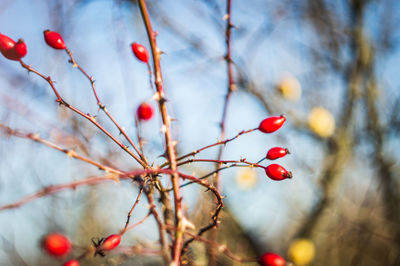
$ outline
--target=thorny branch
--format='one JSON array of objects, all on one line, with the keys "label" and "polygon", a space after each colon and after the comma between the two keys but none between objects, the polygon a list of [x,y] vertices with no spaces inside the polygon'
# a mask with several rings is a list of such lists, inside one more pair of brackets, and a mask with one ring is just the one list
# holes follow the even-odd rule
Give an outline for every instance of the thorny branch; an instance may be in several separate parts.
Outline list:
[{"label": "thorny branch", "polygon": [[[78,64],[73,56],[71,51],[68,49],[65,50],[70,58],[70,63],[74,66],[72,67],[77,67],[82,74],[88,79],[91,85],[93,93],[96,99],[98,107],[105,113],[118,129],[120,132],[135,150],[138,154],[140,156],[141,160],[147,164],[146,159],[136,146],[133,141],[127,134],[125,130],[124,130],[110,113],[106,107],[100,100],[97,93],[95,83],[93,76],[91,76]],[[139,163],[143,165],[140,161]]]},{"label": "thorny branch", "polygon": [[[180,161],[188,157],[193,156],[194,156],[204,150],[214,147],[214,146],[223,145],[223,146],[241,136],[242,135],[247,134],[256,130],[258,129],[256,128],[248,130],[243,130],[233,137],[229,139],[223,140],[221,140],[217,142],[206,146],[191,152],[187,154],[183,155],[178,158],[177,157],[177,161]],[[161,169],[162,168],[168,165],[168,163],[165,163],[161,165]]]},{"label": "thorny branch", "polygon": [[28,133],[23,133],[19,131],[13,129],[0,123],[0,128],[4,130],[7,134],[15,136],[21,138],[30,139],[34,141],[45,145],[56,150],[60,151],[64,153],[68,156],[85,162],[89,164],[93,165],[104,171],[108,173],[121,174],[125,173],[124,172],[114,168],[107,166],[106,166],[87,157],[78,154],[72,149],[66,149],[61,147],[54,143],[47,140],[43,139],[38,135],[40,134]]},{"label": "thorny branch", "polygon": [[131,216],[134,209],[137,205],[138,204],[143,191],[143,187],[141,187],[138,194],[136,199],[129,212],[127,216],[127,218],[125,226],[121,233],[122,234],[126,232],[129,225]]},{"label": "thorny branch", "polygon": [[131,151],[128,147],[118,140],[107,130],[98,122],[96,121],[95,117],[90,115],[91,114],[86,114],[77,108],[72,105],[71,105],[64,100],[60,95],[54,84],[54,83],[50,76],[46,76],[37,71],[37,70],[26,64],[21,60],[19,61],[22,67],[26,69],[30,72],[34,73],[39,76],[46,81],[47,81],[57,98],[56,100],[59,104],[64,106],[81,116],[85,118],[91,122],[111,139],[119,146],[138,162],[142,165],[146,165],[140,158]]},{"label": "thorny branch", "polygon": [[15,208],[20,206],[33,200],[62,190],[69,189],[75,189],[80,186],[85,185],[91,185],[101,183],[110,180],[119,181],[119,179],[131,179],[140,181],[142,175],[152,175],[163,174],[170,175],[175,174],[179,176],[183,179],[187,179],[200,185],[213,192],[216,198],[219,206],[223,207],[222,197],[214,186],[205,181],[195,177],[178,171],[174,171],[171,169],[144,169],[140,170],[136,170],[128,172],[121,174],[112,174],[104,176],[99,176],[91,177],[76,181],[64,184],[45,187],[41,192],[36,193],[21,200],[16,203],[2,206],[0,210]]},{"label": "thorny branch", "polygon": [[[226,53],[225,57],[227,68],[227,76],[228,88],[227,93],[225,97],[221,120],[220,125],[220,135],[219,139],[224,140],[226,136],[225,128],[229,104],[232,93],[236,88],[233,73],[233,64],[231,52],[231,31],[234,26],[231,21],[232,11],[231,13],[232,0],[226,0],[226,13],[224,17],[226,20],[225,37],[226,47]],[[216,265],[216,256],[217,250],[212,246],[208,248],[209,258],[209,265]],[[212,223],[204,227],[199,231],[199,235],[210,229],[215,227],[218,223],[218,216],[219,212],[214,212],[215,219],[213,219]],[[213,183],[216,188],[221,191],[220,174],[219,170],[213,177]],[[210,234],[210,239],[215,242],[218,238],[218,230],[213,230]],[[217,160],[218,162],[222,159],[224,147],[220,145],[218,153]],[[221,164],[217,162],[215,165],[215,170],[218,170],[221,166]],[[186,246],[189,242],[186,242]]]},{"label": "thorny branch", "polygon": [[166,101],[164,95],[163,80],[161,70],[160,60],[161,50],[157,47],[156,37],[157,33],[153,30],[146,4],[145,0],[139,0],[139,5],[142,18],[146,29],[152,52],[154,72],[154,81],[158,96],[158,100],[159,108],[162,118],[165,138],[166,150],[170,167],[173,172],[171,175],[171,179],[173,188],[175,211],[175,225],[177,229],[175,232],[175,238],[173,242],[172,261],[171,265],[179,266],[180,262],[184,230],[182,220],[183,222],[182,200],[179,187],[179,175],[175,171],[177,169],[176,160],[175,148],[171,133],[170,126],[171,120],[167,112]]},{"label": "thorny branch", "polygon": [[91,177],[59,185],[54,185],[48,186],[37,192],[31,195],[21,199],[14,203],[0,206],[0,211],[8,209],[20,208],[19,207],[39,198],[53,194],[57,192],[62,191],[68,189],[75,189],[78,187],[83,186],[94,185],[102,183],[106,181],[118,181],[118,178],[130,178],[127,176],[120,176],[113,174],[103,176],[99,176]]}]

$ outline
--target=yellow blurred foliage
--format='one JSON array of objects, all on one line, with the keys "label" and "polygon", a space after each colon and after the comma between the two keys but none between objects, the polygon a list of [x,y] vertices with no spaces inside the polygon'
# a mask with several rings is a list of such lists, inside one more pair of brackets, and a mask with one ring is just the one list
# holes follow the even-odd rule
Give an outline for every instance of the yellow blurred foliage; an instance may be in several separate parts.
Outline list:
[{"label": "yellow blurred foliage", "polygon": [[316,107],[311,110],[311,111],[308,117],[308,124],[312,131],[321,137],[328,137],[332,135],[335,129],[335,120],[332,114],[327,110],[321,107]]},{"label": "yellow blurred foliage", "polygon": [[311,263],[314,258],[315,254],[315,247],[312,241],[308,239],[295,239],[290,245],[288,251],[288,256],[291,261],[296,265],[302,266],[303,265],[307,265]]},{"label": "yellow blurred foliage", "polygon": [[297,101],[300,99],[301,95],[301,86],[299,82],[293,75],[289,74],[285,74],[281,79],[277,87],[284,98],[291,101]]},{"label": "yellow blurred foliage", "polygon": [[257,184],[258,180],[257,174],[255,169],[253,168],[245,168],[240,170],[239,170],[236,176],[236,182],[237,186],[243,189],[250,189],[254,187]]}]

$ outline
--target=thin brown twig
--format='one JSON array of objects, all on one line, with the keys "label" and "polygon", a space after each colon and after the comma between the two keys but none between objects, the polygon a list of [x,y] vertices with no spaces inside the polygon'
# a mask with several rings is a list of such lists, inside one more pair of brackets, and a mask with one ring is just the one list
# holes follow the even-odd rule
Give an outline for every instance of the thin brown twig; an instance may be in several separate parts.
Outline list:
[{"label": "thin brown twig", "polygon": [[[228,168],[237,167],[249,167],[248,165],[236,164],[232,164],[224,167],[219,168],[203,176],[198,178],[199,179],[204,179],[216,174],[217,172],[228,169]],[[181,185],[180,184],[180,188],[193,184],[195,183],[191,181],[190,181],[185,183]],[[168,189],[166,189],[166,192],[168,192],[172,191],[172,188]]]},{"label": "thin brown twig", "polygon": [[123,254],[133,256],[137,255],[144,256],[156,256],[160,255],[160,251],[155,249],[151,249],[144,247],[139,244],[140,245],[132,246],[120,246],[118,247],[114,250],[116,254]]},{"label": "thin brown twig", "polygon": [[[210,176],[215,174],[220,171],[233,167],[249,167],[246,165],[233,164],[231,165],[227,165],[229,166],[222,167],[207,174],[201,177],[198,178],[200,179],[204,179],[210,177]],[[185,183],[181,185],[180,184],[180,188],[193,184],[195,182],[190,182],[192,181]],[[165,191],[169,192],[173,190],[172,189],[168,189]]]},{"label": "thin brown twig", "polygon": [[133,141],[127,134],[125,130],[124,130],[110,113],[107,109],[106,107],[101,101],[97,93],[95,83],[93,76],[91,76],[78,64],[73,56],[71,51],[68,49],[66,49],[66,52],[70,58],[70,62],[73,66],[74,67],[78,68],[81,73],[88,79],[91,85],[92,90],[97,102],[98,107],[103,111],[118,129],[119,131],[125,138],[135,150],[143,161],[146,161],[146,159],[136,146]]},{"label": "thin brown twig", "polygon": [[138,204],[143,191],[143,187],[141,187],[138,194],[136,199],[127,216],[127,218],[124,229],[122,230],[120,234],[122,235],[123,234],[126,232],[130,221],[131,215],[134,209],[137,205]]},{"label": "thin brown twig", "polygon": [[[52,185],[48,186],[37,192],[31,195],[25,197],[11,204],[0,206],[0,211],[8,209],[12,209],[21,207],[21,206],[34,200],[66,189],[74,189],[81,186],[86,185],[94,185],[105,182],[105,181],[109,181],[113,180],[114,181],[118,180],[119,176],[114,174],[103,176],[96,176],[87,178],[80,180],[75,181],[68,183],[57,185]],[[120,176],[120,178],[129,178],[128,176],[124,177],[125,176]]]},{"label": "thin brown twig", "polygon": [[162,221],[162,220],[155,207],[156,207],[154,201],[152,193],[149,191],[145,191],[150,207],[150,211],[154,217],[156,221],[159,230],[159,239],[161,246],[161,253],[165,262],[169,262],[170,260],[168,245],[165,232],[166,232],[165,224]]},{"label": "thin brown twig", "polygon": [[226,245],[220,244],[214,241],[208,240],[208,239],[187,231],[184,233],[190,236],[194,239],[205,243],[216,248],[217,251],[224,254],[228,257],[234,261],[242,263],[249,262],[256,262],[258,258],[242,258],[236,255],[232,252],[230,251]]},{"label": "thin brown twig", "polygon": [[[141,127],[140,129],[141,122],[140,124],[136,115],[135,118],[135,123],[137,139],[139,144],[139,148],[142,154],[144,155],[144,146],[143,139],[141,135]],[[147,163],[147,160],[146,161]]]},{"label": "thin brown twig", "polygon": [[[224,254],[228,257],[234,261],[239,262],[245,263],[246,262],[256,262],[258,258],[242,258],[236,255],[232,252],[230,251],[226,245],[220,244],[218,242],[212,241],[206,238],[190,232],[185,230],[185,234],[189,236],[194,240],[199,241],[205,243],[214,247],[220,252]],[[169,228],[173,230],[176,228]]]},{"label": "thin brown twig", "polygon": [[[260,165],[257,163],[248,162],[246,159],[234,160],[222,160],[204,159],[188,159],[190,160],[183,161],[178,163],[178,166],[195,162],[206,162],[220,164],[218,165],[234,164],[235,166],[239,164],[240,163],[248,165],[251,167],[254,167],[265,168],[264,166]],[[217,170],[220,168],[216,169]]]},{"label": "thin brown twig", "polygon": [[39,124],[44,125],[48,128],[51,128],[51,132],[57,132],[58,135],[62,136],[62,140],[67,139],[69,140],[72,139],[81,150],[87,155],[88,153],[88,148],[86,144],[76,136],[70,133],[65,132],[58,124],[50,122],[45,119],[34,109],[29,107],[16,98],[0,92],[0,96],[2,103],[6,106],[8,110],[12,110],[19,114],[25,119],[34,124],[38,123]]},{"label": "thin brown twig", "polygon": [[[221,130],[219,139],[224,141],[226,132],[225,129],[228,108],[230,100],[232,93],[236,89],[233,75],[233,71],[231,51],[231,30],[233,27],[231,20],[231,6],[232,0],[226,0],[226,15],[225,13],[226,20],[226,26],[225,30],[226,40],[225,38],[226,46],[226,53],[225,57],[227,68],[228,84],[228,88],[227,93],[225,97],[222,115],[220,126]],[[214,179],[214,183],[216,187],[220,190],[219,174],[217,174]],[[223,148],[221,145],[219,148],[217,160],[221,160],[223,153]],[[216,168],[220,168],[220,164],[216,164]]]},{"label": "thin brown twig", "polygon": [[121,234],[125,233],[127,231],[131,230],[144,222],[145,222],[148,217],[154,213],[151,211],[150,210],[147,214],[147,215],[137,222],[131,225],[124,229],[124,230]]},{"label": "thin brown twig", "polygon": [[47,81],[57,98],[56,101],[57,102],[61,105],[63,105],[79,115],[85,118],[95,125],[98,128],[104,133],[119,146],[131,156],[139,163],[145,167],[146,163],[142,161],[139,157],[132,152],[128,147],[118,140],[107,130],[99,123],[96,121],[95,117],[88,114],[83,113],[82,111],[66,102],[60,95],[55,86],[50,76],[46,76],[37,71],[37,70],[26,64],[21,60],[19,60],[20,63],[22,67],[26,69],[30,72],[34,73],[39,76],[46,81]]},{"label": "thin brown twig", "polygon": [[[231,49],[231,32],[233,25],[231,19],[231,12],[232,0],[226,0],[226,13],[224,17],[226,20],[225,34],[226,52],[225,58],[226,62],[227,70],[227,79],[228,83],[227,85],[228,89],[225,97],[221,120],[220,125],[220,135],[219,139],[224,140],[226,136],[226,123],[228,108],[230,100],[232,93],[236,88],[234,79],[233,75],[233,71]],[[209,261],[209,265],[213,266],[216,265],[216,252],[215,248],[211,246],[208,250]],[[215,219],[208,225],[199,230],[199,234],[204,232],[218,225],[218,216],[219,212],[217,212],[213,215],[216,215]],[[221,192],[220,172],[218,171],[213,177],[213,183],[216,188]],[[210,240],[216,241],[218,237],[218,232],[219,231],[215,230],[210,233]],[[218,151],[217,160],[218,161],[222,159],[224,148],[223,150],[223,146],[220,146]],[[215,165],[215,170],[217,170],[223,165],[217,161]],[[191,242],[186,242],[185,245],[186,246]]]},{"label": "thin brown twig", "polygon": [[[222,199],[222,197],[219,192],[217,188],[211,184],[208,184],[208,182],[204,180],[185,175],[180,174],[181,178],[188,179],[195,183],[199,184],[207,188],[208,188],[208,190],[212,191],[217,199],[217,205],[215,210],[214,213],[211,218],[211,222],[206,226],[202,228],[198,231],[197,235],[200,236],[210,229],[218,225],[219,223],[218,216],[224,205]],[[194,241],[194,237],[184,242],[182,249],[182,253],[185,253],[190,243]]]},{"label": "thin brown twig", "polygon": [[152,75],[153,75],[151,67],[149,63],[146,64],[147,66],[149,77],[149,79],[150,87],[153,93],[155,90],[153,84]]},{"label": "thin brown twig", "polygon": [[[177,158],[177,161],[180,161],[188,157],[193,156],[207,149],[220,145],[225,145],[229,142],[230,142],[234,140],[242,135],[247,134],[254,131],[258,129],[259,128],[255,128],[248,130],[244,130],[240,132],[232,138],[224,140],[221,140],[215,143],[208,145],[196,150],[189,153],[181,156]],[[160,166],[162,168],[168,165],[168,161]]]},{"label": "thin brown twig", "polygon": [[61,147],[54,143],[47,140],[43,139],[38,135],[40,134],[28,133],[23,133],[17,130],[15,130],[1,123],[0,124],[0,128],[2,128],[6,133],[6,134],[21,138],[29,139],[34,141],[45,145],[53,149],[60,151],[64,153],[68,156],[82,161],[95,166],[104,171],[108,173],[121,174],[125,173],[124,172],[120,170],[107,166],[106,166],[87,157],[78,154],[72,149],[66,149]]},{"label": "thin brown twig", "polygon": [[184,179],[187,179],[200,185],[211,191],[215,194],[217,200],[221,208],[223,207],[222,197],[215,187],[206,181],[202,180],[191,175],[185,174],[181,172],[170,169],[141,169],[139,170],[135,170],[121,174],[112,174],[104,176],[99,176],[91,177],[80,180],[74,181],[66,184],[54,185],[46,187],[41,191],[34,194],[26,197],[20,200],[16,203],[5,205],[0,207],[0,210],[15,208],[28,202],[34,199],[48,195],[65,189],[69,189],[78,187],[84,185],[91,185],[99,183],[110,180],[119,181],[119,179],[135,179],[138,177],[145,175],[152,175],[163,174],[170,175],[175,174],[179,176]]}]

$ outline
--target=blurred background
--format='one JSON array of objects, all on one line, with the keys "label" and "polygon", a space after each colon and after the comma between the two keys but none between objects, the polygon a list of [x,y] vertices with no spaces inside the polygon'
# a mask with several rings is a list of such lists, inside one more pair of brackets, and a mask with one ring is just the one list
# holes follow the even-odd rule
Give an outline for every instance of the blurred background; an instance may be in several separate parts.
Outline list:
[{"label": "blurred background", "polygon": [[[237,89],[232,95],[226,123],[227,137],[232,137],[242,130],[254,128],[267,116],[285,114],[288,122],[277,133],[267,135],[257,132],[245,135],[225,146],[223,159],[257,161],[264,157],[269,148],[277,146],[287,147],[292,154],[276,162],[293,172],[293,179],[275,182],[267,178],[262,169],[232,168],[221,172],[224,203],[218,243],[226,244],[237,256],[254,257],[264,252],[275,252],[298,265],[400,265],[400,192],[399,181],[400,77],[398,73],[400,58],[399,41],[400,3],[395,0],[314,0],[296,1],[258,0],[246,1],[232,0],[232,56]],[[156,108],[146,66],[135,59],[129,46],[133,42],[149,45],[136,1],[114,0],[29,1],[1,0],[0,5],[0,32],[14,39],[23,38],[29,48],[24,61],[55,80],[58,90],[68,102],[93,115],[115,135],[119,133],[98,109],[88,81],[69,63],[66,53],[48,48],[43,39],[43,30],[50,29],[60,33],[79,64],[96,80],[97,92],[108,109],[133,138],[137,135],[134,119],[137,106],[143,101],[150,101]],[[153,27],[158,33],[158,45],[164,52],[161,62],[170,114],[176,119],[172,124],[174,138],[178,141],[177,151],[181,155],[218,141],[223,104],[227,90],[225,51],[225,1],[196,0],[148,1]],[[40,239],[48,232],[63,232],[79,247],[90,246],[92,237],[103,237],[119,231],[125,224],[127,214],[138,193],[137,185],[123,181],[64,191],[33,201],[16,209],[0,211],[0,265],[58,265],[62,263],[44,254],[40,247]],[[26,133],[38,133],[41,137],[107,164],[129,171],[140,166],[85,120],[57,104],[50,88],[43,80],[21,68],[20,64],[0,57],[0,123]],[[102,174],[99,170],[35,142],[7,135],[0,127],[0,206],[12,203],[45,187]],[[210,196],[203,188],[192,185],[183,189],[185,212],[198,229],[210,220]],[[128,252],[82,260],[82,265],[161,265],[161,257],[141,254],[140,250],[133,249]],[[145,153],[153,164],[163,164],[163,135],[160,130],[161,121],[158,114],[154,120],[142,124],[140,130],[145,140]],[[123,237],[122,246],[157,247],[158,233],[153,218]],[[201,243],[194,243],[189,253],[190,265],[208,265],[207,248]],[[182,171],[201,176],[213,170],[214,164],[199,163],[182,167]],[[133,213],[132,222],[138,221],[147,214],[148,205],[144,197]],[[241,265],[220,254],[216,258],[217,265]],[[201,152],[196,158],[217,158],[218,148]],[[81,254],[78,248],[73,255]]]}]

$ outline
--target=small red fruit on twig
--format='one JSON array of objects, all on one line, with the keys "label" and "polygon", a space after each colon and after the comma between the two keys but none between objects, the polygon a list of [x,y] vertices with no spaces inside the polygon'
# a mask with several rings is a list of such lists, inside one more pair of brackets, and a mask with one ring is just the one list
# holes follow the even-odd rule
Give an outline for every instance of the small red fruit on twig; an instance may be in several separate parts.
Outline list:
[{"label": "small red fruit on twig", "polygon": [[137,116],[139,120],[148,120],[152,118],[153,117],[154,111],[153,107],[149,104],[145,102],[144,102],[140,104],[137,110]]},{"label": "small red fruit on twig", "polygon": [[67,48],[63,39],[60,34],[54,31],[46,30],[44,32],[44,38],[46,43],[51,47],[55,49],[61,49],[59,50],[65,49]]},{"label": "small red fruit on twig", "polygon": [[77,260],[71,260],[67,261],[67,262],[62,265],[64,266],[79,266],[79,261]]},{"label": "small red fruit on twig", "polygon": [[121,235],[114,234],[109,236],[102,242],[101,249],[105,251],[108,251],[113,249],[117,247],[120,243],[121,239]]},{"label": "small red fruit on twig", "polygon": [[23,39],[19,39],[17,43],[16,43],[14,47],[16,56],[20,59],[20,58],[24,57],[27,53],[27,48],[26,44]]},{"label": "small red fruit on twig", "polygon": [[149,58],[149,54],[146,48],[142,45],[135,42],[131,44],[131,46],[132,50],[137,59],[145,63],[148,63]]},{"label": "small red fruit on twig", "polygon": [[71,248],[71,244],[68,238],[65,236],[59,233],[51,233],[53,234],[48,234],[43,240],[43,247],[45,251],[51,255],[56,256],[62,256],[66,255],[70,252]]},{"label": "small red fruit on twig", "polygon": [[284,157],[285,156],[288,154],[290,154],[289,150],[287,148],[277,147],[273,147],[275,148],[271,148],[267,153],[266,158],[270,160],[273,160]]},{"label": "small red fruit on twig", "polygon": [[285,116],[281,115],[283,116],[274,117],[270,117],[263,120],[260,124],[258,128],[261,132],[266,133],[271,133],[276,131],[280,128],[281,128],[284,123],[286,120]]},{"label": "small red fruit on twig", "polygon": [[262,266],[284,266],[286,265],[286,261],[280,256],[274,253],[263,253],[258,259],[258,263]]},{"label": "small red fruit on twig", "polygon": [[292,173],[288,171],[283,167],[277,164],[272,164],[264,168],[267,175],[270,179],[278,181],[283,180],[289,178],[289,179],[292,178]]},{"label": "small red fruit on twig", "polygon": [[19,60],[27,54],[27,48],[25,43],[21,38],[16,44],[16,42],[6,35],[0,34],[0,51],[2,55],[8,59],[17,61]]},{"label": "small red fruit on twig", "polygon": [[0,51],[5,58],[13,60],[15,59],[10,58],[14,52],[15,41],[13,40],[9,37],[0,33]]},{"label": "small red fruit on twig", "polygon": [[16,42],[9,37],[0,33],[0,49],[1,53],[5,52],[5,51],[13,48]]}]

